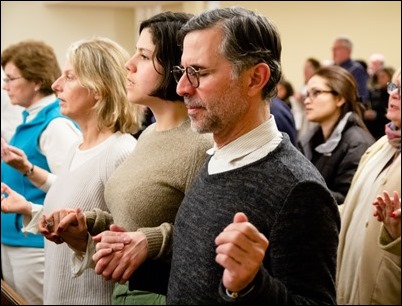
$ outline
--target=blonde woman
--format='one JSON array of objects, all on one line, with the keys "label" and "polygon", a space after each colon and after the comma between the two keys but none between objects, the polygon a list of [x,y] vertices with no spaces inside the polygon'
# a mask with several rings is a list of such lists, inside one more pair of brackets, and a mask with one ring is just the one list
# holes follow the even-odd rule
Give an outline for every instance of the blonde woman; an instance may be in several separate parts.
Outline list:
[{"label": "blonde woman", "polygon": [[[127,52],[116,43],[106,38],[98,37],[73,43],[68,51],[66,64],[62,74],[52,85],[60,100],[61,110],[63,114],[75,120],[81,129],[84,138],[72,147],[64,169],[52,184],[47,194],[44,205],[39,207],[27,201],[2,183],[2,192],[8,194],[8,198],[2,198],[2,211],[20,210],[25,216],[25,221],[32,221],[26,226],[25,231],[38,231],[37,225],[42,215],[67,207],[88,210],[95,208],[107,210],[104,195],[105,185],[111,175],[134,149],[137,140],[130,134],[138,131],[141,114],[137,105],[128,102],[126,88],[126,72],[124,65],[129,57]],[[89,268],[79,277],[73,277],[70,260],[72,251],[66,244],[58,245],[45,240],[44,304],[103,305],[110,305],[113,283],[105,280]],[[34,176],[37,181],[46,179],[49,173],[39,168]],[[52,229],[53,225],[48,223],[48,229]]]}]

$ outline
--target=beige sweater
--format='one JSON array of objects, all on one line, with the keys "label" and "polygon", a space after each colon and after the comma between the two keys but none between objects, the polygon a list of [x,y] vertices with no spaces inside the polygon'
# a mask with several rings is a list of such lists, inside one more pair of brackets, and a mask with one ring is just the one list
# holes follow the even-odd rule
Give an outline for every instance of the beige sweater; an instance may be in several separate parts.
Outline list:
[{"label": "beige sweater", "polygon": [[108,182],[105,189],[105,197],[108,208],[111,213],[112,219],[105,219],[105,214],[98,211],[86,213],[87,221],[93,224],[92,235],[107,229],[108,224],[112,222],[132,232],[140,229],[146,234],[149,248],[149,258],[158,258],[170,256],[171,252],[172,225],[184,195],[207,156],[206,151],[213,146],[212,136],[208,134],[199,134],[191,129],[190,120],[187,120],[179,127],[166,131],[159,132],[155,130],[155,124],[148,127],[141,135],[134,151],[125,161],[120,168],[116,170]]},{"label": "beige sweater", "polygon": [[396,241],[391,241],[383,227],[373,216],[373,207],[372,203],[379,194],[386,190],[390,192],[397,191],[401,194],[401,155],[386,169],[382,171],[387,162],[391,159],[396,150],[388,142],[387,136],[384,136],[368,149],[363,155],[349,191],[344,203],[338,252],[337,275],[337,302],[341,305],[365,305],[376,304],[399,305],[401,300],[401,241],[400,236]]}]

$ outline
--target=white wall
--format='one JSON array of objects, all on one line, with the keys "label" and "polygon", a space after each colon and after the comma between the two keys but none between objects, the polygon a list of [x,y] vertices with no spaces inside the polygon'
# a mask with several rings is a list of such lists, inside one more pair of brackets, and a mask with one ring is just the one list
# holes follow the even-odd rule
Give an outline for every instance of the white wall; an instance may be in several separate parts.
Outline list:
[{"label": "white wall", "polygon": [[321,61],[332,60],[332,43],[336,36],[345,35],[351,39],[354,45],[352,55],[353,59],[363,59],[367,60],[372,53],[383,53],[386,59],[386,63],[396,68],[401,65],[401,1],[289,1],[285,2],[279,1],[250,2],[236,1],[221,1],[222,6],[240,5],[253,9],[270,18],[275,22],[281,35],[283,48],[282,53],[282,62],[284,74],[293,84],[297,89],[303,83],[302,73],[304,60],[309,57],[314,57]]},{"label": "white wall", "polygon": [[283,47],[282,60],[284,74],[293,84],[296,89],[301,86],[303,79],[302,72],[304,61],[307,57],[315,57],[320,60],[332,59],[331,47],[334,38],[339,35],[348,35],[354,43],[353,58],[367,60],[372,53],[383,53],[386,58],[386,63],[396,68],[401,65],[401,1],[287,1],[249,1],[190,1],[186,2],[176,1],[69,1],[1,1],[1,50],[11,44],[27,38],[41,39],[53,46],[62,66],[64,62],[64,54],[67,48],[73,41],[94,35],[107,36],[117,41],[131,53],[133,53],[138,30],[136,27],[142,6],[150,3],[154,6],[159,5],[161,10],[177,10],[198,13],[212,5],[224,7],[239,5],[255,10],[272,19],[277,25],[281,35]]},{"label": "white wall", "polygon": [[52,6],[46,5],[41,1],[1,1],[1,48],[2,50],[10,44],[29,38],[43,40],[54,48],[59,61],[60,65],[64,65],[65,53],[68,47],[72,42],[95,35],[107,36],[119,43],[131,53],[133,52],[135,44],[135,10],[132,8],[106,8],[70,6]]}]

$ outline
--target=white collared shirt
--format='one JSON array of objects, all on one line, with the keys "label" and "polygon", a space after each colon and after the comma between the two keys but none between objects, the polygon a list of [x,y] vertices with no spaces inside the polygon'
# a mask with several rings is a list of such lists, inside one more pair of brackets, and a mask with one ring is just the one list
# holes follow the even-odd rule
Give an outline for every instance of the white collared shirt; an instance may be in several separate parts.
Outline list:
[{"label": "white collared shirt", "polygon": [[256,128],[238,138],[234,141],[219,149],[215,146],[206,152],[210,155],[213,155],[210,160],[208,166],[208,173],[213,174],[225,172],[234,169],[250,164],[264,157],[276,148],[282,140],[283,136],[279,131],[273,116],[271,115],[269,120],[268,120]]}]

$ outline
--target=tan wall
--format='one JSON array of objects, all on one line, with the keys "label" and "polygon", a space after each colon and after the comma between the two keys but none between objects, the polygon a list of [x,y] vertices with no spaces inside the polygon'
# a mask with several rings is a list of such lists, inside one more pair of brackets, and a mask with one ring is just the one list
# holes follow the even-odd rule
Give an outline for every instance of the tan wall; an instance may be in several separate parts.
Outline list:
[{"label": "tan wall", "polygon": [[289,1],[285,2],[279,1],[250,2],[236,1],[221,1],[222,6],[240,5],[257,11],[273,20],[277,25],[281,35],[283,48],[282,55],[282,62],[284,74],[293,84],[297,88],[302,85],[303,79],[302,72],[304,60],[309,57],[315,57],[321,61],[333,59],[331,49],[334,38],[339,35],[346,35],[352,40],[354,45],[352,57],[356,59],[363,59],[367,60],[372,53],[384,53],[387,63],[395,68],[401,66],[401,1]]},{"label": "tan wall", "polygon": [[[179,10],[195,13],[199,13],[212,5],[224,7],[239,5],[255,10],[272,19],[277,25],[281,34],[283,47],[282,60],[284,74],[293,84],[296,89],[302,85],[302,67],[306,58],[312,56],[322,61],[331,59],[331,47],[333,39],[339,35],[348,35],[354,43],[353,58],[367,60],[371,54],[379,52],[385,55],[387,64],[396,68],[401,65],[401,1],[310,1],[298,2],[266,1],[262,2],[224,1],[219,2],[193,1],[182,3],[178,1],[162,2],[152,1],[156,4],[162,3],[161,10]],[[1,50],[11,44],[27,38],[41,39],[53,46],[62,66],[64,62],[64,55],[67,48],[73,41],[94,35],[108,36],[121,44],[132,53],[134,49],[137,33],[135,15],[135,8],[148,2],[143,1],[107,1],[86,3],[85,1],[69,2],[62,4],[51,4],[64,1],[1,1]]]},{"label": "tan wall", "polygon": [[46,1],[1,1],[1,48],[2,50],[10,44],[25,39],[30,38],[42,40],[54,47],[57,56],[61,65],[64,65],[65,53],[69,45],[73,42],[82,38],[86,38],[95,35],[100,35],[109,37],[115,40],[132,53],[134,45],[134,24],[134,9],[119,9],[88,7],[68,6],[48,6],[42,3]]}]

